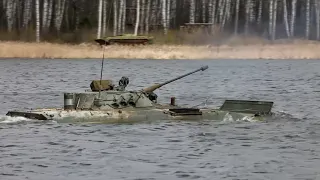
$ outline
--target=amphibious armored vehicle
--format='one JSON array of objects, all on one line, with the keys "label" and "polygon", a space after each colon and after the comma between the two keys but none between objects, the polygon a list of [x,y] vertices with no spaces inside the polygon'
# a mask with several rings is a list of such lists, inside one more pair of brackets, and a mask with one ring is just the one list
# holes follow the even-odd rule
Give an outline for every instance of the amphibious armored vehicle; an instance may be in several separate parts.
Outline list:
[{"label": "amphibious armored vehicle", "polygon": [[155,39],[151,36],[140,36],[142,35],[136,36],[132,34],[124,34],[122,35],[106,37],[105,39],[97,39],[94,41],[98,43],[101,45],[112,45],[116,44],[121,45],[142,45],[153,44],[153,39]]},{"label": "amphibious armored vehicle", "polygon": [[263,120],[264,117],[272,114],[271,109],[274,102],[258,101],[226,100],[222,106],[218,109],[187,107],[182,107],[176,104],[175,98],[171,98],[170,103],[166,104],[159,104],[157,101],[158,96],[153,92],[157,89],[167,84],[197,72],[206,70],[209,66],[204,66],[196,70],[165,82],[160,84],[155,84],[149,87],[139,90],[133,91],[125,90],[129,82],[129,78],[123,76],[120,80],[118,86],[114,85],[112,80],[95,80],[90,83],[91,90],[80,93],[64,93],[64,108],[35,109],[28,111],[10,111],[5,115],[14,117],[19,116],[31,119],[42,120],[55,120],[59,122],[69,121],[76,122],[109,122],[125,120],[131,121],[148,119],[153,120],[171,119],[188,120],[208,119],[219,120],[229,119],[238,120],[244,119]]}]

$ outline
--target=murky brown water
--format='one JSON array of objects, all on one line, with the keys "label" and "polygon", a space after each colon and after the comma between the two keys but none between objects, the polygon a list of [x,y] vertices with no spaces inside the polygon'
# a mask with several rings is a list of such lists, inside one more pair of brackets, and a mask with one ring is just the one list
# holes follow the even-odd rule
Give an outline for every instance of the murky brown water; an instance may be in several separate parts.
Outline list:
[{"label": "murky brown water", "polygon": [[[105,65],[104,78],[112,78],[116,82],[123,76],[128,76],[130,80],[129,89],[139,89],[154,83],[161,82],[196,69],[204,65],[209,65],[208,70],[177,81],[156,91],[161,102],[169,102],[169,97],[175,96],[180,104],[197,105],[209,98],[209,105],[220,106],[224,99],[245,99],[266,100],[275,101],[274,111],[276,116],[271,122],[193,121],[155,121],[150,123],[118,124],[58,124],[54,122],[39,123],[0,116],[0,154],[0,179],[13,180],[25,179],[40,180],[44,179],[49,180],[72,179],[76,180],[101,179],[243,179],[320,179],[319,163],[320,153],[320,120],[319,103],[320,61],[298,60],[269,61],[256,60],[186,61],[180,60],[176,61],[114,60],[106,60]],[[89,88],[90,80],[99,79],[101,60],[0,60],[0,103],[0,114],[4,115],[8,110],[41,107],[63,106],[62,93],[68,91],[82,91]]]}]

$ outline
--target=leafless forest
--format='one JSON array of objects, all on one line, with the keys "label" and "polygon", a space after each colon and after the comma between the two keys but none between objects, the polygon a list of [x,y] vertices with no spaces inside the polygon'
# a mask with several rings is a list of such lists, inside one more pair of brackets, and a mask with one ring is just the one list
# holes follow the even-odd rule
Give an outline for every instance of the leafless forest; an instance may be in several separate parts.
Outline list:
[{"label": "leafless forest", "polygon": [[179,32],[180,27],[186,23],[208,23],[213,24],[214,33],[221,33],[229,35],[256,36],[269,40],[299,38],[316,40],[320,39],[320,0],[0,0],[0,27],[1,31],[0,40],[48,41],[58,39],[64,42],[79,42],[93,38],[99,38],[104,36],[117,35],[126,33],[135,34],[159,34],[163,37],[169,36],[170,34]]}]

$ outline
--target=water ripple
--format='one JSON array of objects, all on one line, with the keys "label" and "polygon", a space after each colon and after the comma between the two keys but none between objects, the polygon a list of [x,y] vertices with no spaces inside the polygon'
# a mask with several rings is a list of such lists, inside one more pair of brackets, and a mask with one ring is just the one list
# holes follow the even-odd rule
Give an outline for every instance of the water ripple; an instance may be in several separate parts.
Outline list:
[{"label": "water ripple", "polygon": [[[200,63],[209,65],[209,69],[163,87],[156,92],[161,103],[167,103],[171,96],[176,96],[178,104],[211,106],[219,107],[225,99],[246,99],[275,101],[275,117],[267,122],[233,121],[216,122],[212,121],[159,121],[152,123],[114,124],[59,124],[55,122],[36,122],[26,119],[0,116],[0,135],[1,169],[0,178],[13,180],[26,179],[47,179],[51,180],[70,179],[84,180],[91,179],[162,179],[229,179],[316,179],[320,177],[318,168],[320,156],[320,122],[318,87],[320,61],[292,61],[288,60],[270,61],[232,61],[181,61],[107,60],[105,66],[104,78],[118,80],[123,76],[128,76],[130,80],[129,89],[137,89],[175,77],[198,68]],[[2,89],[0,96],[0,113],[5,114],[8,110],[30,108],[62,106],[62,93],[68,91],[77,92],[87,90],[91,80],[100,78],[100,60],[2,60],[0,64],[0,74]]]}]

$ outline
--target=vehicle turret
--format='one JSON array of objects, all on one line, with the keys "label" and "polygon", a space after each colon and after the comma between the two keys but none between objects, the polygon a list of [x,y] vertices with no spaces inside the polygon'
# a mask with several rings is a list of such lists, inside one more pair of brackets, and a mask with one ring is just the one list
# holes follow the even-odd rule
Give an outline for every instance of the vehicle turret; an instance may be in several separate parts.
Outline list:
[{"label": "vehicle turret", "polygon": [[[90,85],[92,91],[84,93],[76,93],[73,98],[68,92],[68,99],[75,99],[72,101],[67,99],[68,104],[65,104],[68,109],[115,109],[120,109],[130,107],[138,108],[139,107],[150,107],[154,106],[154,103],[157,103],[157,95],[153,92],[163,86],[170,83],[187,76],[199,71],[203,71],[209,68],[207,66],[203,66],[203,67],[165,82],[160,84],[155,84],[141,90],[129,91],[125,89],[129,83],[129,78],[125,77],[125,76],[121,78],[117,86],[115,86],[111,80],[94,80]],[[68,102],[73,102],[74,106],[70,106]]]}]

